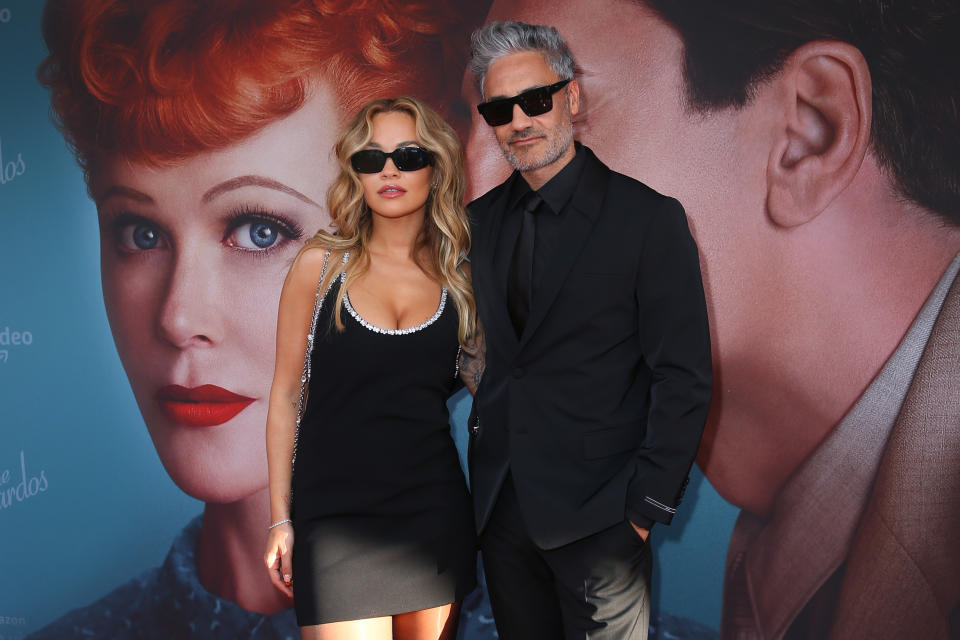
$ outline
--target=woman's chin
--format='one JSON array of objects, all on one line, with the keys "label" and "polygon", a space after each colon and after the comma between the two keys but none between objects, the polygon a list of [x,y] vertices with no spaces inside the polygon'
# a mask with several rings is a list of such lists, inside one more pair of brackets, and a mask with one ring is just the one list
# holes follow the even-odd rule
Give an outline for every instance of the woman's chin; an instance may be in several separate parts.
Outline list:
[{"label": "woman's chin", "polygon": [[187,478],[179,479],[174,474],[170,474],[171,478],[178,487],[189,496],[205,503],[216,504],[233,504],[244,500],[262,491],[266,491],[268,487],[266,477],[262,483],[252,483],[248,486],[239,486],[235,483],[211,481],[207,479],[197,482],[195,478]]},{"label": "woman's chin", "polygon": [[151,412],[144,412],[145,423],[161,462],[173,482],[187,495],[207,503],[226,504],[237,502],[267,488],[268,477],[263,429],[265,414],[256,403],[223,424],[207,427],[188,426],[176,420],[172,420],[155,406],[150,406]]},{"label": "woman's chin", "polygon": [[267,489],[268,482],[265,457],[246,460],[232,460],[220,458],[215,465],[203,457],[178,452],[165,455],[161,452],[160,459],[166,471],[178,488],[191,497],[206,503],[227,504],[238,502]]}]

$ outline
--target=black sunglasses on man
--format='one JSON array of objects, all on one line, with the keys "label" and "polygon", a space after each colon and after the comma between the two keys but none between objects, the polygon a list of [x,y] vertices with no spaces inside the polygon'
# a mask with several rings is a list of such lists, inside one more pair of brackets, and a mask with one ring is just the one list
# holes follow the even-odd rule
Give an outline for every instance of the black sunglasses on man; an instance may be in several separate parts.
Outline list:
[{"label": "black sunglasses on man", "polygon": [[531,117],[541,115],[550,111],[553,107],[553,94],[567,85],[572,79],[565,79],[550,85],[530,89],[512,97],[491,100],[477,105],[478,110],[488,124],[494,127],[503,125],[513,121],[513,106],[518,105],[525,114]]}]

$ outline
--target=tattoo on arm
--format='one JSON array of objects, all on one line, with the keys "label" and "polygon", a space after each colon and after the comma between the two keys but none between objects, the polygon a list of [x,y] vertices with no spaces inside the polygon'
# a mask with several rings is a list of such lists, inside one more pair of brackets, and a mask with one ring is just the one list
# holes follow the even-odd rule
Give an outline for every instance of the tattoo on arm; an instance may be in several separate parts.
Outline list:
[{"label": "tattoo on arm", "polygon": [[485,368],[485,337],[482,328],[478,325],[477,330],[463,347],[460,357],[460,377],[471,394],[475,395]]}]

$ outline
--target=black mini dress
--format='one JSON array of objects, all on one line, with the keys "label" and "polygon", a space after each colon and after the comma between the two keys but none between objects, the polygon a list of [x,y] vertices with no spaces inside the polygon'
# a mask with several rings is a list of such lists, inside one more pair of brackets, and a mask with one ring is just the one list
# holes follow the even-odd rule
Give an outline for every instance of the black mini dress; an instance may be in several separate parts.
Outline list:
[{"label": "black mini dress", "polygon": [[329,317],[343,285],[339,277],[324,295],[314,325],[307,380],[309,395],[300,420],[293,475],[293,586],[298,626],[399,614],[462,600],[476,585],[476,538],[469,494],[450,431],[446,401],[457,386],[458,314],[445,289],[435,314],[419,326],[401,330],[385,330],[369,324],[354,310],[345,294],[341,316],[346,330],[338,331]]}]

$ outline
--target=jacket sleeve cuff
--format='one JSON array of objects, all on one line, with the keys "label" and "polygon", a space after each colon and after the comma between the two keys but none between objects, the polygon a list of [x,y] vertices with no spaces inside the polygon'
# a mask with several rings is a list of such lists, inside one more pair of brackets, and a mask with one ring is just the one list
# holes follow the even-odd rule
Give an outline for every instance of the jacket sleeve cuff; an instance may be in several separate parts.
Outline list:
[{"label": "jacket sleeve cuff", "polygon": [[639,521],[645,518],[650,521],[657,522],[669,525],[676,512],[676,507],[665,504],[649,496],[631,496],[626,509],[626,515],[633,522],[639,526],[643,526]]}]

